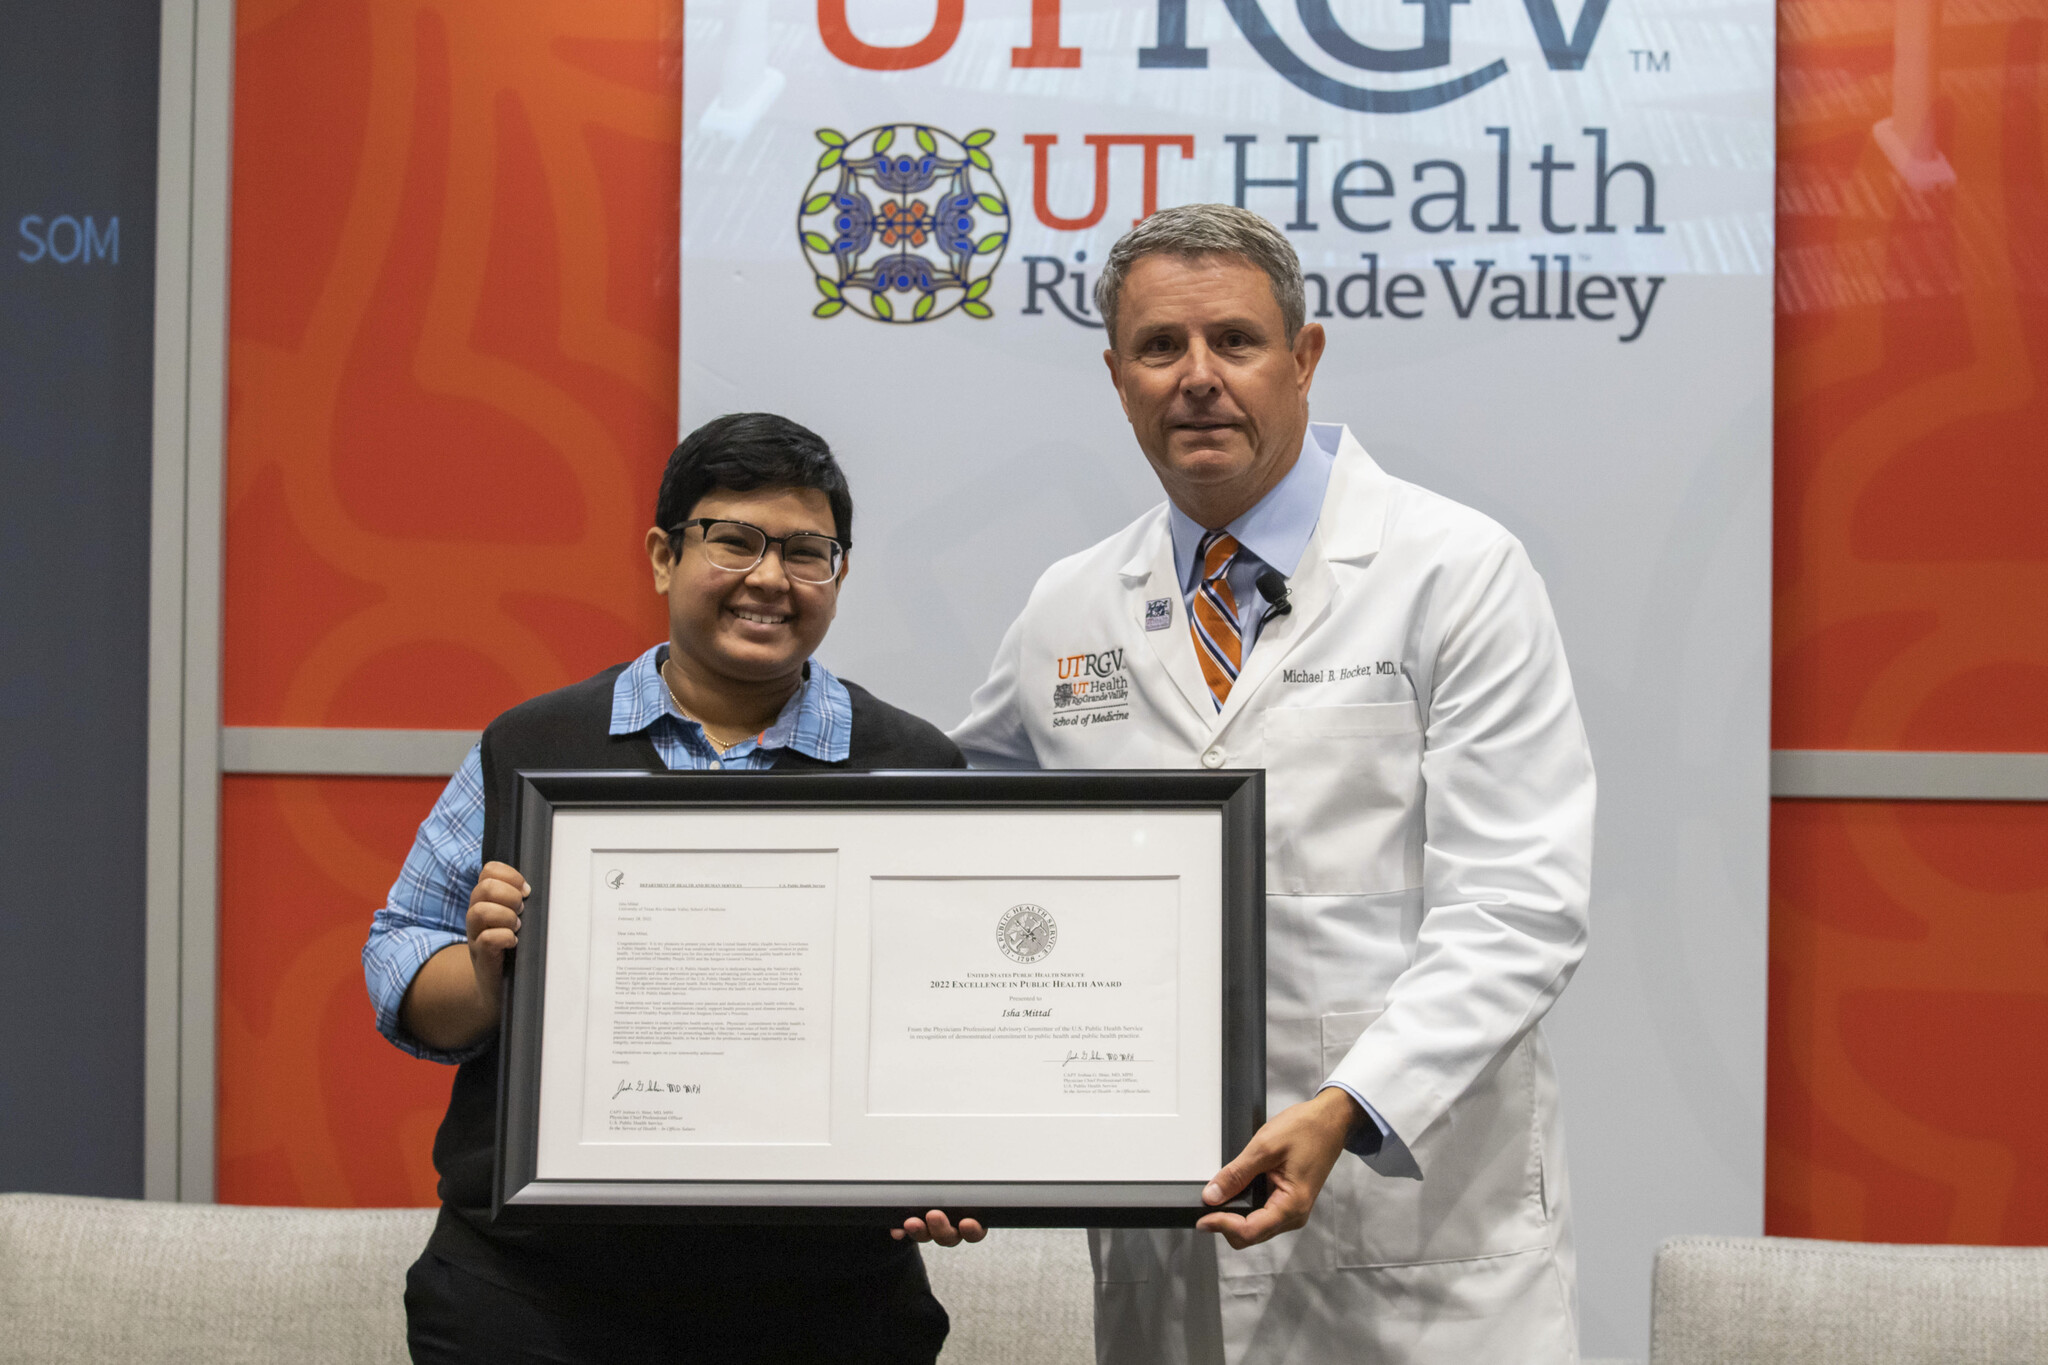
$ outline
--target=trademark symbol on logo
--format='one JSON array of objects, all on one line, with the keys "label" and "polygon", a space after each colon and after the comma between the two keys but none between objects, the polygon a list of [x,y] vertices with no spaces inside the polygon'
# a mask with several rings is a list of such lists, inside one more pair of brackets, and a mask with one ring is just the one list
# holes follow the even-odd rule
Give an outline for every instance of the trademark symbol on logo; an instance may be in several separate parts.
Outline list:
[{"label": "trademark symbol on logo", "polygon": [[901,123],[876,126],[850,137],[828,128],[816,131],[823,150],[798,211],[798,238],[823,299],[812,312],[823,319],[849,309],[883,322],[908,323],[931,321],[957,309],[982,320],[994,316],[985,298],[1010,236],[1009,206],[986,149],[997,135],[986,128],[959,138],[924,124]]}]

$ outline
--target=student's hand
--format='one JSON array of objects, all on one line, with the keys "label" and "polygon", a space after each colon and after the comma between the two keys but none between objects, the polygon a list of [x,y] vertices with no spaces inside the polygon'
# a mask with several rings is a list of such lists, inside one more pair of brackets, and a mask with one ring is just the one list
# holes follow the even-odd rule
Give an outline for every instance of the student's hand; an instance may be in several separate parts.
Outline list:
[{"label": "student's hand", "polygon": [[986,1229],[976,1220],[969,1218],[962,1219],[956,1227],[943,1211],[931,1210],[923,1218],[913,1217],[906,1219],[901,1228],[891,1230],[892,1238],[900,1241],[907,1237],[917,1243],[934,1242],[947,1248],[964,1242],[971,1243],[979,1242],[986,1234]]},{"label": "student's hand", "polygon": [[446,946],[427,960],[408,987],[400,1006],[400,1026],[414,1038],[432,1048],[454,1052],[474,1045],[498,1028],[505,953],[516,946],[524,900],[531,890],[524,877],[508,864],[493,862],[483,866],[466,914],[466,943]]},{"label": "student's hand", "polygon": [[502,862],[486,863],[472,892],[466,918],[467,945],[479,1001],[487,1004],[492,1014],[496,1013],[501,990],[505,953],[516,947],[524,902],[531,889],[525,878],[514,868]]},{"label": "student's hand", "polygon": [[1329,1087],[1308,1101],[1287,1108],[1260,1128],[1240,1155],[1219,1171],[1204,1190],[1204,1202],[1217,1205],[1235,1196],[1262,1173],[1267,1174],[1270,1191],[1264,1204],[1246,1215],[1219,1212],[1206,1215],[1195,1224],[1198,1229],[1221,1233],[1232,1248],[1243,1249],[1304,1225],[1325,1181],[1343,1150],[1353,1124],[1364,1116],[1357,1103],[1341,1088]]}]

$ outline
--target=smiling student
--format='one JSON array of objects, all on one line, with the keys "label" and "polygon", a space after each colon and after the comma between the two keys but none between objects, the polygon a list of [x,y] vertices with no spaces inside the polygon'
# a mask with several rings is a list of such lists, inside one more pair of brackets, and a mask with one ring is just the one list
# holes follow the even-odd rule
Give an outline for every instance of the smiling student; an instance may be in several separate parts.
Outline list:
[{"label": "smiling student", "polygon": [[804,1360],[916,1362],[935,1360],[949,1325],[929,1287],[916,1243],[979,1241],[980,1226],[934,1213],[896,1228],[585,1226],[508,1227],[489,1217],[503,955],[516,945],[527,882],[514,865],[510,817],[520,769],[717,770],[963,767],[960,751],[933,726],[838,678],[812,657],[831,625],[848,566],[853,505],[845,478],[824,440],[795,422],[760,413],[723,416],[695,430],[670,457],[645,542],[655,590],[668,601],[669,638],[630,661],[511,709],[491,723],[426,819],[363,951],[379,1031],[406,1052],[459,1066],[434,1151],[443,1208],[427,1247],[407,1278],[408,1337],[414,1362],[606,1362]]}]

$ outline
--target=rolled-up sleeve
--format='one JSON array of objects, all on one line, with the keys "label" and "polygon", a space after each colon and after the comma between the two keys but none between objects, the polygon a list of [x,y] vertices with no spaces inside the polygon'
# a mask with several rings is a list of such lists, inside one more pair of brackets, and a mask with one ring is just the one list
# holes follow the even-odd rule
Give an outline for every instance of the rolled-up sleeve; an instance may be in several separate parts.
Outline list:
[{"label": "rolled-up sleeve", "polygon": [[376,911],[363,953],[365,977],[379,1031],[397,1047],[418,1057],[454,1064],[480,1053],[487,1043],[452,1052],[430,1048],[403,1031],[399,1009],[412,981],[429,958],[446,947],[466,942],[466,915],[471,893],[481,873],[485,806],[479,748],[473,747],[421,826],[385,906]]}]

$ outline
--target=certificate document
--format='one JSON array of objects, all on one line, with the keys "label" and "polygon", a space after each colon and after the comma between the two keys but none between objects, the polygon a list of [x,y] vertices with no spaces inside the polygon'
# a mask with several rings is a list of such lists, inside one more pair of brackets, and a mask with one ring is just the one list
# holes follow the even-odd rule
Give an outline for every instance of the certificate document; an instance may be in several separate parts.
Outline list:
[{"label": "certificate document", "polygon": [[784,850],[594,851],[583,1132],[586,1140],[689,1143],[821,1143],[828,1140],[831,1057],[831,975],[836,914],[836,856],[832,851]]},{"label": "certificate document", "polygon": [[935,1207],[1004,1221],[1073,1226],[1193,1224],[1206,1180],[1257,1130],[1264,1096],[1262,775],[1256,772],[954,773],[522,773],[517,861],[533,886],[507,984],[494,1207],[500,1217],[600,1217],[592,1209],[693,1221],[861,1221],[883,1226]]},{"label": "certificate document", "polygon": [[868,1092],[869,1113],[1016,1115],[1167,1114],[1176,1113],[1179,879],[1167,878],[878,878],[871,884],[872,999]]}]

